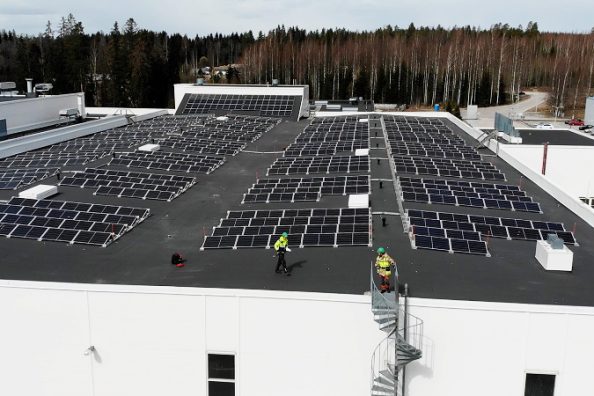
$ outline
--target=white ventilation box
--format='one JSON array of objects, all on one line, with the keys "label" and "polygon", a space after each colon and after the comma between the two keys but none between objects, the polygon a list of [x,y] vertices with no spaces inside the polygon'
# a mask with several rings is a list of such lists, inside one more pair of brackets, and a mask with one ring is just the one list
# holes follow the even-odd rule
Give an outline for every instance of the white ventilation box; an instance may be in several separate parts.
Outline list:
[{"label": "white ventilation box", "polygon": [[222,121],[226,121],[230,118],[226,116],[220,116],[215,118],[217,119],[215,120]]},{"label": "white ventilation box", "polygon": [[160,149],[160,145],[158,144],[145,144],[147,145],[140,146],[138,149],[138,151],[147,152],[152,152],[159,151]]},{"label": "white ventilation box", "polygon": [[348,207],[351,208],[368,208],[369,206],[369,194],[351,194],[353,195],[349,195],[348,203]]},{"label": "white ventilation box", "polygon": [[19,193],[19,198],[33,199],[38,200],[44,199],[57,194],[58,190],[57,186],[47,185],[38,185],[23,191]]},{"label": "white ventilation box", "polygon": [[355,156],[365,156],[369,155],[369,149],[356,149],[355,152]]},{"label": "white ventilation box", "polygon": [[539,240],[536,245],[535,257],[545,270],[562,271],[572,272],[573,252],[565,246],[561,249],[553,249],[547,241]]}]

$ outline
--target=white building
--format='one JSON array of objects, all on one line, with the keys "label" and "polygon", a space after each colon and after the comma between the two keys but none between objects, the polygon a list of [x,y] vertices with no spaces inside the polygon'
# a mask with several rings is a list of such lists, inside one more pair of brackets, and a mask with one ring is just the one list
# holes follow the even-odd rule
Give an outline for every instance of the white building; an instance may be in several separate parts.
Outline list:
[{"label": "white building", "polygon": [[[328,113],[318,119],[275,123],[271,114],[222,118],[200,116],[204,110],[188,102],[199,103],[208,95],[233,95],[274,97],[284,87],[235,87],[176,85],[176,116],[147,113],[142,121],[66,142],[50,155],[61,161],[74,149],[81,155],[102,152],[86,162],[62,167],[60,194],[52,200],[150,209],[151,216],[103,248],[81,243],[80,232],[63,243],[35,239],[22,234],[24,218],[15,219],[10,208],[19,204],[0,203],[0,248],[3,253],[0,268],[0,292],[2,393],[13,395],[259,395],[394,395],[393,386],[385,372],[397,353],[387,333],[395,323],[389,311],[394,293],[380,294],[369,281],[376,249],[382,245],[397,261],[401,284],[408,283],[411,297],[401,303],[400,327],[408,329],[409,354],[423,353],[398,375],[397,394],[416,395],[523,395],[543,388],[541,395],[570,396],[589,393],[588,362],[594,351],[594,293],[589,285],[594,277],[594,239],[586,206],[579,201],[588,172],[579,166],[566,170],[576,174],[564,177],[559,169],[577,148],[557,157],[553,147],[546,176],[535,171],[530,147],[490,144],[494,151],[472,161],[474,140],[481,133],[446,113]],[[85,168],[109,171],[195,176],[163,168],[166,159],[152,162],[146,153],[141,170],[133,159],[135,146],[152,141],[181,165],[195,155],[210,156],[230,148],[231,137],[247,143],[207,173],[196,174],[197,182],[169,202],[135,199],[113,180],[78,186],[76,180],[91,179]],[[546,271],[535,257],[536,242],[522,239],[531,239],[526,227],[501,225],[489,235],[483,232],[491,220],[486,219],[528,220],[533,227],[562,222],[566,230],[558,235],[578,241],[567,245],[573,253],[572,272]],[[472,194],[495,194],[486,184],[498,184],[499,195],[513,195],[502,185],[517,186],[543,213],[465,206],[456,194],[456,206],[437,202],[442,182],[474,182]],[[302,234],[290,228],[289,277],[273,272],[276,261],[270,248],[242,249],[241,241],[250,240],[253,227],[278,227],[287,225],[251,219],[275,219],[273,211],[282,209],[281,219],[308,218]],[[294,186],[256,187],[257,179],[300,178],[299,185],[317,191],[310,178],[360,176],[361,180],[340,192],[321,188],[317,200],[302,202],[293,194],[290,201],[248,203],[249,194],[276,194],[264,188],[299,188]],[[444,238],[452,252],[458,248],[447,224],[419,226],[413,219],[415,209],[466,216],[489,255],[440,252]],[[366,185],[371,195],[369,230],[365,221],[355,228],[345,211],[350,193],[364,193]],[[445,176],[447,170],[466,172],[466,164],[485,177],[503,175],[504,181]],[[171,265],[169,261],[176,250],[188,260],[182,269]],[[363,142],[371,149],[369,157],[348,155]],[[298,214],[306,208],[326,209],[325,216]],[[422,238],[438,229],[449,230],[442,239]],[[102,195],[96,188],[121,188],[119,195]],[[0,190],[0,199],[9,202],[16,190]],[[226,112],[224,99],[206,113]],[[439,162],[437,152],[446,159],[455,152],[459,162]],[[432,137],[434,143],[396,138]],[[57,175],[48,175],[43,184],[58,184]],[[283,93],[305,98],[308,89]],[[436,249],[423,249],[422,240],[435,242]],[[304,114],[302,105],[283,119]],[[372,246],[355,240],[368,233]],[[238,210],[250,221],[233,221]],[[212,241],[233,249],[210,249]],[[314,248],[305,234],[317,235]],[[38,141],[33,134],[20,147]],[[408,180],[418,191],[409,196]],[[486,205],[499,200],[480,196]],[[334,248],[323,235],[334,235]],[[427,203],[421,190],[431,188]],[[113,142],[132,144],[123,150]],[[64,214],[41,211],[46,217]],[[350,242],[338,242],[351,232]],[[276,232],[267,241],[274,243]]]}]

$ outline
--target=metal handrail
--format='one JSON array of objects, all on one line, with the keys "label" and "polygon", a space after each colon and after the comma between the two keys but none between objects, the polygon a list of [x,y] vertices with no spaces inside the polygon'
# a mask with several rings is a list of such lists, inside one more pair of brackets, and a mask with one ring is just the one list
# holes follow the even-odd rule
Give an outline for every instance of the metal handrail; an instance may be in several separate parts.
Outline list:
[{"label": "metal handrail", "polygon": [[[402,310],[398,303],[398,292],[397,287],[393,294],[394,298],[393,300],[387,298],[391,293],[387,295],[380,292],[374,280],[375,268],[372,261],[370,276],[370,289],[372,300],[372,307],[376,312],[381,311],[392,312],[398,315],[397,325],[374,349],[371,360],[371,383],[370,390],[374,385],[374,380],[379,377],[381,371],[387,370],[392,374],[395,385],[398,381],[399,370],[398,372],[397,349],[398,343],[405,343],[421,351],[423,336],[423,321],[419,318]],[[396,391],[401,392],[400,388],[396,385]]]},{"label": "metal handrail", "polygon": [[[370,290],[372,301],[372,309],[379,310],[394,311],[398,308],[397,293],[397,285],[394,294],[390,293],[387,294],[381,293],[374,280],[375,268],[373,261],[371,261],[370,282]],[[387,298],[387,296],[393,297],[393,300]]]}]

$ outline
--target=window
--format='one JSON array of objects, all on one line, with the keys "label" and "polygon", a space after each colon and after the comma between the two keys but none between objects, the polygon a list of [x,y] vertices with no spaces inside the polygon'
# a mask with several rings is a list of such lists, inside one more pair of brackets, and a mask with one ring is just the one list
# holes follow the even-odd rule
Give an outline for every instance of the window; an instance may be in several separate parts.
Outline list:
[{"label": "window", "polygon": [[554,396],[555,375],[539,374],[534,374],[526,373],[525,396]]},{"label": "window", "polygon": [[213,354],[208,354],[208,396],[235,396],[235,355]]}]

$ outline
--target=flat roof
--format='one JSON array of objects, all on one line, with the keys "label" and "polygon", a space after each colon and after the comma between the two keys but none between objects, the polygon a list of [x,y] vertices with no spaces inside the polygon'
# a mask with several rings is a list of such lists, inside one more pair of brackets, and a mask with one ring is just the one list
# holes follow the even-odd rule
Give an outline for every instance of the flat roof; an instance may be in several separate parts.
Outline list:
[{"label": "flat roof", "polygon": [[548,142],[551,145],[563,145],[586,146],[594,146],[594,139],[580,132],[576,132],[562,129],[558,130],[526,129],[518,129],[519,132],[522,139],[522,144],[535,145],[542,145]]},{"label": "flat roof", "polygon": [[[526,213],[404,202],[405,209],[417,208],[427,210],[563,222],[568,229],[574,229],[579,246],[569,248],[574,252],[573,273],[546,272],[534,258],[535,242],[492,239],[488,242],[491,257],[412,249],[409,236],[404,233],[400,216],[386,215],[387,223],[383,228],[380,215],[373,215],[373,247],[326,247],[296,248],[286,256],[291,276],[275,274],[273,252],[267,249],[220,250],[200,250],[204,238],[229,210],[292,208],[335,208],[347,206],[347,196],[323,196],[320,201],[288,204],[241,204],[242,196],[257,179],[266,177],[266,170],[310,121],[302,120],[298,122],[283,121],[236,156],[228,158],[225,164],[209,175],[197,175],[198,183],[170,203],[137,199],[94,196],[91,189],[60,187],[61,194],[54,199],[151,208],[152,216],[106,248],[0,237],[0,250],[3,254],[0,278],[18,280],[253,289],[362,294],[369,290],[370,262],[375,259],[375,249],[383,245],[398,264],[401,282],[409,283],[411,294],[416,297],[480,301],[594,306],[594,290],[591,286],[594,277],[594,230],[533,183],[499,158],[487,156],[483,159],[491,162],[507,176],[507,184],[518,184],[541,205],[544,214]],[[399,212],[391,182],[384,181],[381,190],[378,181],[372,181],[372,212]],[[371,179],[391,179],[391,173],[384,150],[375,150],[376,141],[372,139]],[[176,268],[170,264],[171,254],[177,251],[187,258],[186,268]],[[450,121],[446,121],[457,134],[470,144],[472,139]],[[103,165],[108,162],[108,157],[80,168]],[[17,194],[13,191],[0,191],[0,200]],[[55,177],[44,180],[43,184],[57,183]],[[129,169],[154,173],[167,173],[155,170]]]}]

